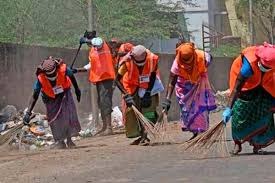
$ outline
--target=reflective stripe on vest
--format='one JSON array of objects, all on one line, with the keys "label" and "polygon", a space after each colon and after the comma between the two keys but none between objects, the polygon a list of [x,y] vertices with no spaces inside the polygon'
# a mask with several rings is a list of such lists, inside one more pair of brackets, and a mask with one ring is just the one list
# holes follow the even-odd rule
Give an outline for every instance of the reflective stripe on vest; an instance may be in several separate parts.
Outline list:
[{"label": "reflective stripe on vest", "polygon": [[[66,89],[70,88],[71,84],[71,82],[68,76],[66,76],[66,64],[60,64],[57,71],[56,84],[55,86],[60,86],[64,89]],[[49,81],[44,73],[40,73],[38,76],[38,79],[42,86],[42,92],[46,94],[48,96],[52,98],[55,98],[55,96],[52,85],[51,85],[50,81]]]},{"label": "reflective stripe on vest", "polygon": [[91,48],[89,55],[89,60],[91,65],[90,74],[89,78],[90,82],[95,83],[101,81],[110,79],[114,79],[115,77],[114,65],[112,55],[110,50],[107,44],[104,41],[103,47],[99,50],[94,49],[96,48]]}]

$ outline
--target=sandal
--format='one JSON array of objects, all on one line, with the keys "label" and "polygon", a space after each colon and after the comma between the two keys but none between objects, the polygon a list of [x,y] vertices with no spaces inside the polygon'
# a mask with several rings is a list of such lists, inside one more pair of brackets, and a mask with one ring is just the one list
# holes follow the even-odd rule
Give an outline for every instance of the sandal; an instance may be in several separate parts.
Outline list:
[{"label": "sandal", "polygon": [[139,145],[142,139],[142,137],[140,137],[131,143],[129,144],[132,145]]},{"label": "sandal", "polygon": [[198,136],[198,133],[193,133],[193,136],[188,140],[186,142],[190,141]]},{"label": "sandal", "polygon": [[67,144],[68,148],[75,148],[76,146],[76,144],[71,140],[67,140]]},{"label": "sandal", "polygon": [[242,147],[241,144],[235,144],[234,149],[229,153],[232,155],[237,155],[242,151]]},{"label": "sandal", "polygon": [[103,133],[103,135],[107,136],[110,135],[114,135],[114,133],[112,129],[113,128],[107,128]]},{"label": "sandal", "polygon": [[65,142],[63,141],[60,141],[56,142],[49,147],[52,149],[66,149],[67,148]]},{"label": "sandal", "polygon": [[139,144],[139,145],[144,146],[148,146],[150,143],[150,138],[149,140],[146,136],[145,138],[143,138]]},{"label": "sandal", "polygon": [[265,151],[261,148],[257,148],[255,147],[254,146],[253,151],[254,154],[263,155],[267,154],[267,151]]}]

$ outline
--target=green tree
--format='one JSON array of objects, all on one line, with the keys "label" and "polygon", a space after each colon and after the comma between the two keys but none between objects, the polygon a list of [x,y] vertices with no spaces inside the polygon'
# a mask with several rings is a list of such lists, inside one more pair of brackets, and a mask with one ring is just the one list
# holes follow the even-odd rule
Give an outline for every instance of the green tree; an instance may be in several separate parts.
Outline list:
[{"label": "green tree", "polygon": [[[252,0],[253,8],[253,19],[254,29],[256,33],[258,33],[260,29],[263,33],[263,34],[267,35],[268,41],[274,43],[275,39],[275,1],[273,0],[257,0],[253,1]],[[248,24],[249,19],[248,15],[249,7],[249,0],[238,0],[238,5],[236,6],[238,18],[243,21],[243,22]],[[257,35],[256,35],[254,36],[259,36]]]},{"label": "green tree", "polygon": [[78,40],[81,33],[86,27],[87,20],[84,15],[84,13],[78,3],[74,1],[60,0],[49,1],[39,0],[10,0],[8,1],[0,1],[0,6],[3,10],[0,14],[0,41],[5,42],[9,42],[40,45],[67,47],[73,47],[78,45]]},{"label": "green tree", "polygon": [[[121,38],[121,40],[142,41],[146,40],[148,38],[169,38],[172,32],[183,32],[180,23],[182,16],[178,16],[181,12],[181,15],[184,8],[170,2],[163,4],[159,3],[155,0],[92,0],[95,6],[96,18],[95,25],[94,25],[100,34],[105,36],[105,38],[109,39],[113,37]],[[190,4],[195,5],[189,0],[183,0],[184,4]],[[87,8],[86,7],[86,1],[83,1],[83,9]]]},{"label": "green tree", "polygon": [[[49,1],[41,0],[11,0],[7,1],[0,1],[1,12],[0,13],[0,42],[9,42],[40,45],[63,47],[76,47],[80,36],[87,28],[88,15],[87,10],[87,0],[53,0]],[[169,38],[171,33],[181,31],[179,23],[178,14],[175,10],[179,6],[169,6],[156,3],[156,0],[93,0],[94,6],[95,21],[94,25],[99,34],[105,38],[109,39],[115,37],[122,40],[139,41],[143,41],[149,38]],[[190,3],[190,0],[184,0],[185,3]]]}]

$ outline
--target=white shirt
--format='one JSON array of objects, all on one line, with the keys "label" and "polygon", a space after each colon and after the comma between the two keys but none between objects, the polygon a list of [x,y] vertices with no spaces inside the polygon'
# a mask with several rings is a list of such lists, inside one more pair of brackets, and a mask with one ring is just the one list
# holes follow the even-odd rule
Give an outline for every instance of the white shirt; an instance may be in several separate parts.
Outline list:
[{"label": "white shirt", "polygon": [[89,70],[91,68],[91,64],[89,63],[83,67],[84,69]]}]

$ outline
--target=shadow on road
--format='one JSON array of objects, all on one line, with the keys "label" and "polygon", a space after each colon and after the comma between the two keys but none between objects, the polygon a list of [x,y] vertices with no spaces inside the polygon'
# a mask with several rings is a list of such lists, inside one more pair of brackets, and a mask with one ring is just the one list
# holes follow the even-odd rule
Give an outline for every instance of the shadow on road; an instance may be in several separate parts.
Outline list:
[{"label": "shadow on road", "polygon": [[258,155],[265,155],[263,156],[268,155],[275,155],[275,151],[268,151],[270,152],[266,151],[268,152],[264,152],[264,154],[256,154],[252,152],[253,153],[242,153],[235,156],[245,156]]}]

